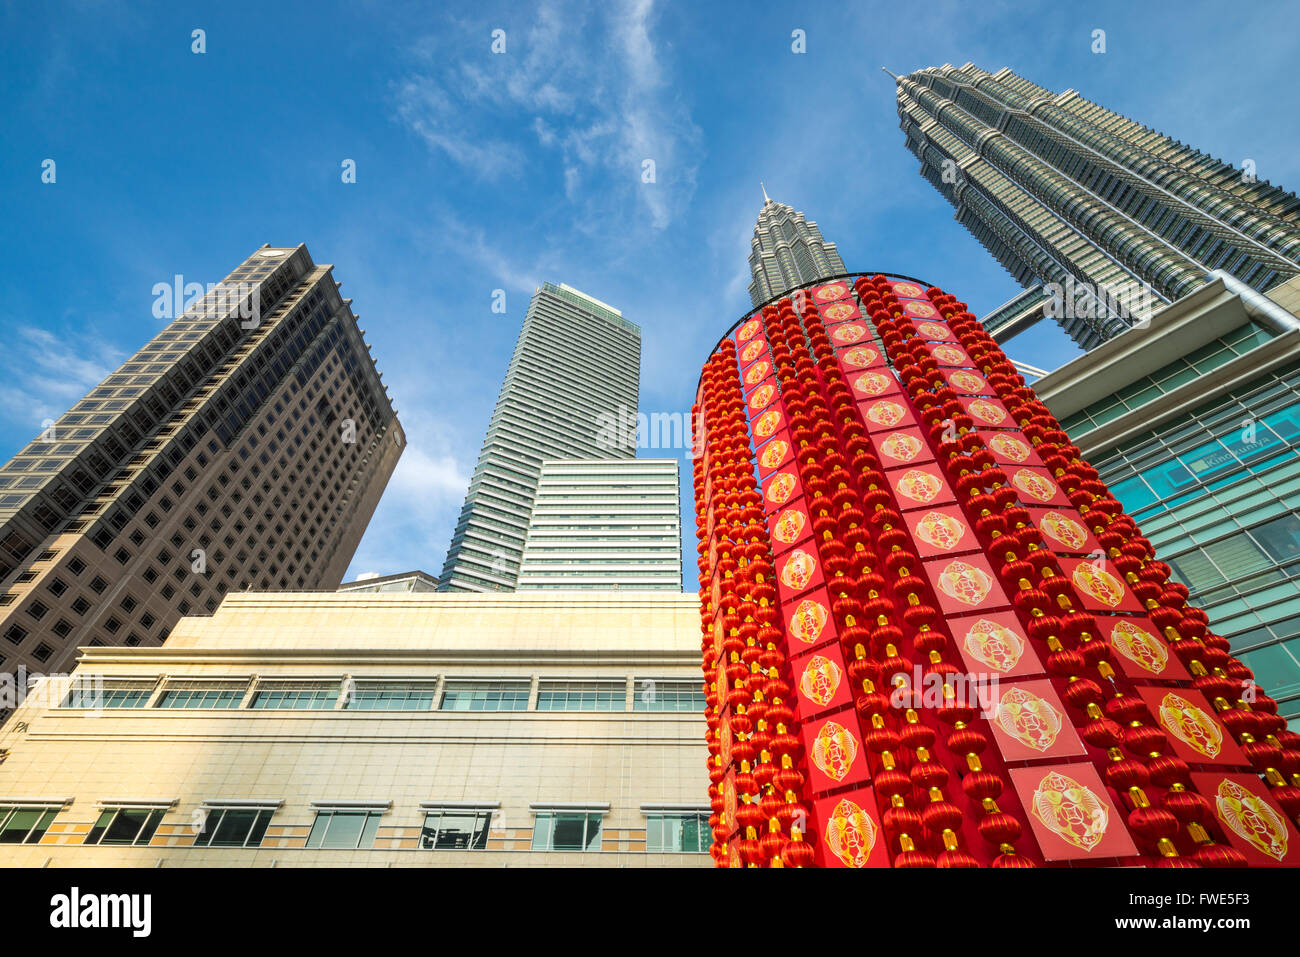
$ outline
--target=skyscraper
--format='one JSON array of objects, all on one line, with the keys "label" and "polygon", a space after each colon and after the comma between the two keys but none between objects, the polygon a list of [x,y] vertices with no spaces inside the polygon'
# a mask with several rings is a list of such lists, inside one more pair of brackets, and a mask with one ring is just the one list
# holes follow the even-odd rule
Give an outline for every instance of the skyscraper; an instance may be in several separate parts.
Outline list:
[{"label": "skyscraper", "polygon": [[630,459],[635,456],[636,435],[623,428],[610,429],[608,423],[635,417],[638,402],[641,330],[616,309],[566,285],[543,284],[531,299],[494,411],[440,577],[439,591],[514,590],[517,581],[542,462],[549,459]]},{"label": "skyscraper", "polygon": [[518,581],[518,589],[583,590],[625,589],[682,591],[679,469],[677,459],[636,459],[550,460],[542,464]]},{"label": "skyscraper", "polygon": [[969,63],[959,68],[947,64],[896,78],[898,110],[908,149],[922,160],[921,173],[956,207],[956,216],[1022,285],[1053,284],[1058,301],[1069,290],[1054,316],[1085,351],[1206,282],[1206,274],[1220,269],[1262,292],[1300,272],[1300,198],[1255,177],[1249,159],[1240,170],[1085,99],[1072,89],[1056,94],[1004,68],[991,75]]},{"label": "skyscraper", "polygon": [[401,452],[404,436],[349,303],[340,297],[331,266],[314,264],[305,246],[261,248],[187,310],[146,345],[0,469],[0,638],[5,670],[56,671],[68,666],[77,645],[160,644],[181,616],[210,613],[230,590],[331,588],[338,585]]},{"label": "skyscraper", "polygon": [[1131,517],[963,302],[935,287],[900,277],[855,274],[797,290],[734,323],[704,364],[695,401],[703,421],[694,472],[714,856],[721,866],[934,867],[1300,865],[1300,740],[1187,594]]},{"label": "skyscraper", "polygon": [[763,187],[764,202],[755,227],[749,260],[753,279],[749,287],[752,304],[756,306],[795,287],[845,272],[844,265],[836,246],[823,238],[816,223],[805,219],[804,214],[787,205],[772,201]]}]

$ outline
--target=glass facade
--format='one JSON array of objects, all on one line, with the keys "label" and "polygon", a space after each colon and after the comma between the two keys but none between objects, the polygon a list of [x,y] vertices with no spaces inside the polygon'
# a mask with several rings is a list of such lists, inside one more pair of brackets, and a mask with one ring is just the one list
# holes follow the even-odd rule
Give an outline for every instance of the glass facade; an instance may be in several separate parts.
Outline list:
[{"label": "glass facade", "polygon": [[195,837],[194,845],[200,847],[256,847],[260,845],[274,811],[270,808],[208,808],[200,833]]},{"label": "glass facade", "polygon": [[84,843],[92,845],[141,845],[149,843],[165,812],[163,808],[116,807],[104,809],[87,836]]},{"label": "glass facade", "polygon": [[626,681],[553,681],[545,680],[539,684],[537,711],[624,711],[626,702]]},{"label": "glass facade", "polygon": [[427,711],[432,709],[436,691],[436,682],[417,682],[403,683],[399,682],[373,683],[359,682],[349,690],[345,707],[352,710]]},{"label": "glass facade", "polygon": [[448,681],[445,686],[440,711],[527,711],[530,694],[530,681],[518,681]]},{"label": "glass facade", "polygon": [[706,697],[700,682],[656,681],[652,679],[637,679],[634,696],[634,711],[652,711],[703,713],[706,706]]},{"label": "glass facade", "polygon": [[34,844],[39,842],[58,813],[58,809],[35,807],[0,807],[0,844]]},{"label": "glass facade", "polygon": [[545,812],[538,811],[536,817],[532,840],[532,851],[600,851],[603,812],[565,812],[561,811]]},{"label": "glass facade", "polygon": [[714,838],[708,824],[709,812],[647,813],[647,853],[708,853]]},{"label": "glass facade", "polygon": [[373,847],[382,812],[378,810],[319,810],[305,846],[311,848],[361,849]]},{"label": "glass facade", "polygon": [[[1207,611],[1213,629],[1231,640],[1234,652],[1254,671],[1263,691],[1276,698],[1293,728],[1300,725],[1300,366],[1299,362],[1252,378],[1250,384],[1219,396],[1092,458],[1092,464],[1191,594],[1189,601]],[[1095,425],[1110,420],[1118,403],[1129,403],[1120,412],[1141,408],[1138,396],[1152,397],[1179,372],[1167,373],[1175,364],[1066,419],[1062,424],[1077,442]],[[1226,361],[1256,333],[1239,331],[1185,357],[1190,369],[1198,363]]]},{"label": "glass facade", "polygon": [[448,808],[429,810],[421,829],[420,846],[424,849],[449,850],[481,850],[486,848],[492,815],[490,810]]}]

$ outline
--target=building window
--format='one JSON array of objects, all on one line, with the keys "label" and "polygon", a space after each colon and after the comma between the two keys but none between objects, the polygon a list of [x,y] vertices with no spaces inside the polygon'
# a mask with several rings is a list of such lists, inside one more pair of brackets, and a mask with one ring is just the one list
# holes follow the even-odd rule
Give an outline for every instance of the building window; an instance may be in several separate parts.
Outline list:
[{"label": "building window", "polygon": [[536,815],[532,841],[532,851],[600,851],[603,812],[539,811]]},{"label": "building window", "polygon": [[440,710],[445,711],[527,711],[530,691],[530,682],[524,681],[449,681],[445,684]]},{"label": "building window", "polygon": [[537,711],[626,711],[626,681],[550,681],[544,680],[539,685]]},{"label": "building window", "polygon": [[165,808],[131,807],[110,807],[104,809],[83,843],[90,845],[120,845],[127,846],[148,844],[165,812]]},{"label": "building window", "polygon": [[99,676],[76,677],[61,706],[67,708],[141,708],[145,707],[154,689],[154,681],[128,681],[106,680]]},{"label": "building window", "polygon": [[194,847],[259,847],[274,811],[274,807],[225,807],[204,805],[203,828],[194,841]]},{"label": "building window", "polygon": [[348,683],[345,708],[353,710],[428,711],[432,709],[436,686],[433,682],[363,682]]},{"label": "building window", "polygon": [[382,812],[380,809],[319,809],[306,844],[307,848],[337,848],[356,849],[373,847]]},{"label": "building window", "polygon": [[39,842],[58,812],[59,808],[27,807],[0,807],[0,844],[34,844]]},{"label": "building window", "polygon": [[492,813],[490,809],[428,808],[421,832],[421,848],[426,849],[465,850],[470,849],[481,850],[486,848]]},{"label": "building window", "polygon": [[633,709],[637,711],[684,712],[703,713],[706,707],[705,694],[698,682],[657,680],[637,678],[635,682]]},{"label": "building window", "polygon": [[167,681],[156,707],[163,708],[208,709],[229,709],[238,708],[247,690],[247,682],[185,681]]},{"label": "building window", "polygon": [[333,709],[339,697],[339,683],[333,682],[278,681],[260,682],[249,706],[254,709],[315,710]]},{"label": "building window", "polygon": [[707,853],[712,843],[712,833],[708,823],[709,812],[661,812],[647,813],[647,853]]}]

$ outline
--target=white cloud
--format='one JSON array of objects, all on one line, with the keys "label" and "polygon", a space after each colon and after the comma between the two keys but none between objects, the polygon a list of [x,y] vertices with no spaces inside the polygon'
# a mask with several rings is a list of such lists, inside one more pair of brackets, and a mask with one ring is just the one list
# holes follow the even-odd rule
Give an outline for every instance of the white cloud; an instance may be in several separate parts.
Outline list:
[{"label": "white cloud", "polygon": [[[655,14],[653,0],[625,0],[597,14],[575,4],[543,4],[530,26],[509,32],[506,54],[487,53],[486,32],[470,27],[456,38],[457,48],[436,37],[416,41],[413,49],[423,66],[395,86],[398,118],[437,152],[480,179],[491,180],[522,176],[549,153],[557,154],[565,197],[579,207],[580,223],[627,221],[626,207],[641,208],[653,230],[663,230],[687,207],[694,193],[702,137],[687,108],[665,81],[666,69],[653,38]],[[525,151],[503,133],[531,129],[541,150]],[[465,34],[482,34],[483,56],[464,57]],[[642,163],[646,158],[655,161],[656,183],[642,183]]]},{"label": "white cloud", "polygon": [[427,573],[438,574],[469,483],[469,467],[457,453],[454,436],[445,423],[417,414],[404,422],[407,444],[353,559],[346,581],[355,578],[359,569],[374,570],[384,575],[413,570],[413,560]]},{"label": "white cloud", "polygon": [[440,150],[461,166],[475,171],[486,179],[495,179],[509,172],[516,172],[524,161],[522,152],[516,146],[499,139],[488,139],[459,132],[456,128],[456,109],[443,89],[430,77],[416,75],[403,80],[397,90],[398,116],[436,152]]},{"label": "white cloud", "polygon": [[0,368],[3,372],[3,383],[0,387],[0,405],[8,418],[20,429],[39,430],[44,420],[56,418],[79,400],[125,360],[126,353],[93,335],[81,332],[56,334],[47,330],[21,324],[13,326],[4,350],[0,354]]},{"label": "white cloud", "polygon": [[433,457],[418,449],[408,447],[399,461],[385,494],[404,499],[407,506],[417,512],[427,507],[431,499],[451,497],[458,499],[463,496],[468,486],[469,478],[454,456]]}]

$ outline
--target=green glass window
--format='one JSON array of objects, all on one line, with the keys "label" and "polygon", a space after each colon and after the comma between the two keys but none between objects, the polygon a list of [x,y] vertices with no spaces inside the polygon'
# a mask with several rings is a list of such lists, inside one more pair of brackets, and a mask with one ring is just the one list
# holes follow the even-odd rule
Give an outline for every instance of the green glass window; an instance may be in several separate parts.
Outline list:
[{"label": "green glass window", "polygon": [[637,679],[635,683],[634,698],[634,711],[692,712],[703,713],[706,705],[704,692],[699,682],[674,681],[647,679]]},{"label": "green glass window", "polygon": [[195,839],[194,846],[207,847],[255,847],[259,846],[274,812],[273,808],[208,808],[201,832]]},{"label": "green glass window", "polygon": [[1268,556],[1245,534],[1238,534],[1207,545],[1202,549],[1221,571],[1228,581],[1238,582],[1250,575],[1269,567],[1272,563]]},{"label": "green glass window", "polygon": [[1261,682],[1268,680],[1264,690],[1271,695],[1278,697],[1300,693],[1300,662],[1296,657],[1300,650],[1300,642],[1294,640],[1285,644],[1274,644],[1241,654],[1240,658],[1258,677]]},{"label": "green glass window", "polygon": [[328,710],[334,708],[340,694],[340,682],[288,682],[260,682],[250,704],[251,709],[316,710]]},{"label": "green glass window", "polygon": [[1158,498],[1146,484],[1141,477],[1135,476],[1120,482],[1111,485],[1111,492],[1122,504],[1126,512],[1132,513],[1140,510],[1156,502]]},{"label": "green glass window", "polygon": [[599,851],[601,844],[601,830],[603,814],[599,812],[537,812],[531,850],[540,851]]},{"label": "green glass window", "polygon": [[436,686],[433,682],[356,682],[353,687],[348,688],[344,707],[349,710],[428,711],[432,709]]},{"label": "green glass window", "polygon": [[148,844],[165,812],[162,808],[121,808],[105,808],[83,842],[88,845],[143,845]]},{"label": "green glass window", "polygon": [[159,698],[156,708],[209,709],[229,709],[238,708],[243,699],[247,686],[247,682],[233,683],[185,681],[187,682],[168,682]]},{"label": "green glass window", "polygon": [[378,810],[319,810],[305,846],[311,848],[342,848],[353,849],[373,847],[382,812]]},{"label": "green glass window", "polygon": [[492,815],[491,810],[457,809],[429,809],[421,831],[421,848],[426,849],[453,850],[481,850],[486,848]]},{"label": "green glass window", "polygon": [[1276,562],[1283,563],[1300,557],[1300,517],[1294,514],[1288,514],[1250,529],[1250,534],[1265,552]]},{"label": "green glass window", "polygon": [[543,680],[539,685],[537,711],[626,711],[626,681],[547,681]]},{"label": "green glass window", "polygon": [[1265,416],[1260,421],[1282,438],[1293,445],[1300,445],[1300,410],[1293,405]]},{"label": "green glass window", "polygon": [[0,807],[0,844],[34,844],[39,842],[58,812],[58,809],[23,807]]},{"label": "green glass window", "polygon": [[98,709],[117,708],[141,708],[145,707],[154,690],[155,684],[153,680],[132,682],[128,681],[106,680],[99,676],[88,676],[75,679],[61,707]]},{"label": "green glass window", "polygon": [[530,682],[525,680],[479,681],[449,681],[445,683],[440,711],[527,711],[530,692]]},{"label": "green glass window", "polygon": [[712,843],[712,832],[708,824],[708,812],[647,813],[647,853],[708,853]]}]

